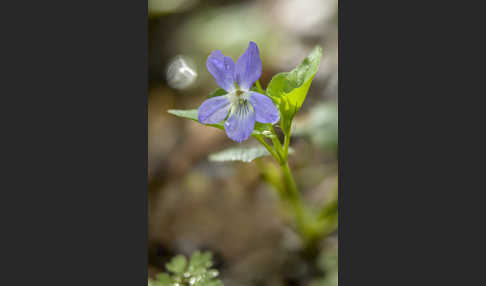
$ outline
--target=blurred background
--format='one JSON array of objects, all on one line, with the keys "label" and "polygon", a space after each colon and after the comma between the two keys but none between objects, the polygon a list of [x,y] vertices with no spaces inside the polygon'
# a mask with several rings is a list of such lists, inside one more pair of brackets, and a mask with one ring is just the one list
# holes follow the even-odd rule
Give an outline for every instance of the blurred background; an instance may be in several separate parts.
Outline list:
[{"label": "blurred background", "polygon": [[[197,250],[209,250],[214,254],[216,267],[224,284],[229,286],[246,285],[337,285],[337,230],[325,237],[311,257],[302,255],[300,238],[290,228],[278,204],[278,199],[272,187],[262,179],[261,168],[271,168],[272,158],[266,158],[250,163],[214,163],[207,160],[209,154],[236,145],[221,130],[204,126],[192,121],[178,118],[167,113],[167,109],[196,109],[218,85],[206,69],[206,58],[216,48],[235,60],[244,52],[250,40],[258,43],[263,63],[263,72],[260,81],[265,88],[275,73],[291,70],[305,58],[315,45],[323,46],[323,54],[321,64],[302,109],[295,117],[291,145],[296,151],[290,158],[290,164],[300,190],[307,203],[319,205],[336,197],[331,195],[337,188],[337,157],[338,135],[337,107],[338,85],[338,59],[337,0],[264,0],[260,1],[198,0],[148,0],[149,14],[149,82],[148,117],[149,241],[148,249],[149,276],[165,270],[164,265],[175,254],[189,255]],[[259,145],[253,137],[242,144],[248,146]]]}]

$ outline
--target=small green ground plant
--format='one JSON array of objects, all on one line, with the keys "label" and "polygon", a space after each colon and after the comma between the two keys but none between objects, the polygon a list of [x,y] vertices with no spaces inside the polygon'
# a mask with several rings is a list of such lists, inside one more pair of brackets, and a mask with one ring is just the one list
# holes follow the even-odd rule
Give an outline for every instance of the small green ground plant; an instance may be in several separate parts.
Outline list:
[{"label": "small green ground plant", "polygon": [[184,255],[178,255],[172,258],[170,262],[166,264],[167,272],[159,273],[155,275],[155,279],[148,279],[148,286],[223,286],[222,282],[217,278],[219,274],[218,270],[210,268],[213,266],[212,255],[210,252],[202,252],[196,251],[188,261]]}]

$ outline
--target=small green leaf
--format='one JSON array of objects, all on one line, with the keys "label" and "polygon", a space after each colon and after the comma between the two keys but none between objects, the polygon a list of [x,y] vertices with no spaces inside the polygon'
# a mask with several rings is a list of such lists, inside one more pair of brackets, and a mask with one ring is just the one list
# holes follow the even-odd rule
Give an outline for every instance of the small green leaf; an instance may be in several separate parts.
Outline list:
[{"label": "small green leaf", "polygon": [[166,273],[159,273],[155,275],[156,280],[158,281],[170,283],[171,279],[170,281],[170,276]]},{"label": "small green leaf", "polygon": [[211,267],[212,265],[212,254],[209,252],[204,252],[196,251],[191,257],[189,264],[189,267],[198,268],[202,268],[206,269]]},{"label": "small green leaf", "polygon": [[227,91],[223,90],[225,89],[219,88],[215,90],[208,95],[208,98],[219,96],[221,96],[227,94]]},{"label": "small green leaf", "polygon": [[198,111],[197,109],[185,110],[181,110],[171,109],[167,112],[174,115],[180,117],[197,121],[198,119]]},{"label": "small green leaf", "polygon": [[[214,162],[222,162],[237,161],[249,163],[258,158],[271,155],[266,148],[262,146],[246,148],[231,148],[215,153],[211,154],[208,159]],[[289,148],[289,154],[291,154],[295,151],[291,148]]]},{"label": "small green leaf", "polygon": [[167,270],[168,270],[176,274],[183,274],[185,270],[187,265],[187,261],[185,257],[182,255],[177,255],[168,263],[166,265]]},{"label": "small green leaf", "polygon": [[172,281],[171,280],[170,276],[166,273],[159,273],[155,275],[155,280],[149,279],[148,284],[150,286],[170,286]]},{"label": "small green leaf", "polygon": [[[198,120],[198,109],[183,110],[171,109],[167,111],[169,113],[176,116],[183,118],[192,120],[197,122],[200,123]],[[256,122],[254,130],[253,129],[252,135],[261,135],[270,138],[273,136],[267,126],[264,124]],[[224,127],[223,122],[219,122],[221,123],[211,124],[206,124],[204,125],[209,126],[217,128],[224,130]]]},{"label": "small green leaf", "polygon": [[251,148],[233,148],[227,149],[217,153],[212,154],[209,156],[209,160],[215,162],[239,161],[246,162],[248,163],[252,161],[257,158],[270,155],[270,153],[263,147],[255,147]]},{"label": "small green leaf", "polygon": [[[170,109],[168,112],[169,113],[176,116],[192,120],[197,122],[200,123],[198,120],[198,111],[197,109],[183,110]],[[220,129],[224,129],[224,125],[222,123],[219,123],[215,124],[206,124],[204,125],[215,127]]]},{"label": "small green leaf", "polygon": [[198,277],[199,276],[207,276],[208,270],[212,265],[212,254],[209,252],[204,252],[196,251],[191,257],[188,268],[188,272],[190,276]]}]

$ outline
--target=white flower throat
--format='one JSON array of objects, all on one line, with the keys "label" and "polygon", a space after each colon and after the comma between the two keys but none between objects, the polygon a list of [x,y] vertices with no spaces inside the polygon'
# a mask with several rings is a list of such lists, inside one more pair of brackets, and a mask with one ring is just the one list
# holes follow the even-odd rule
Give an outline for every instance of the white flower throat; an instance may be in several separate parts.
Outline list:
[{"label": "white flower throat", "polygon": [[235,113],[240,116],[244,116],[248,114],[249,113],[254,111],[253,107],[250,103],[248,99],[248,98],[250,94],[246,91],[238,89],[236,89],[236,90],[228,94],[231,104],[230,113]]}]

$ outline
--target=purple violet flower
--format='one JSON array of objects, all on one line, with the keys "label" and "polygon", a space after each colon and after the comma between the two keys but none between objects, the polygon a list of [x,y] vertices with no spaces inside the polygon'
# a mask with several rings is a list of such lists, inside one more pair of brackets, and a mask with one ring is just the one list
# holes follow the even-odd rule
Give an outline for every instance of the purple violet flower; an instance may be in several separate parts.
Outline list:
[{"label": "purple violet flower", "polygon": [[224,126],[227,134],[229,138],[237,142],[241,142],[247,139],[251,134],[254,128],[255,121],[262,123],[276,123],[279,119],[279,112],[274,105],[270,98],[262,94],[250,90],[253,84],[260,78],[262,71],[262,65],[257,44],[251,41],[248,47],[244,54],[239,58],[235,65],[231,58],[223,55],[221,51],[217,50],[213,51],[209,56],[207,60],[207,66],[208,70],[213,76],[219,86],[228,92],[227,94],[210,98],[203,102],[199,108],[198,113],[198,121],[204,124],[214,124],[226,119]]}]

